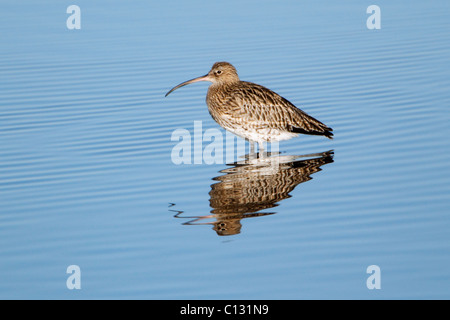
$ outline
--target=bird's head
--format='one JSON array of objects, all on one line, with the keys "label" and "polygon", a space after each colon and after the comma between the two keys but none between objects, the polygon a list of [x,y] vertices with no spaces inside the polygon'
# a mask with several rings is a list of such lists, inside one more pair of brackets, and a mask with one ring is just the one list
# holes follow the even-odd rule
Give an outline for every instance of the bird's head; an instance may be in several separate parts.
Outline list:
[{"label": "bird's head", "polygon": [[214,84],[218,84],[220,85],[234,82],[239,81],[239,78],[236,70],[234,66],[227,62],[215,62],[211,69],[206,75],[195,78],[181,83],[170,90],[165,96],[167,96],[172,92],[181,87],[193,83],[203,81],[208,81]]},{"label": "bird's head", "polygon": [[221,84],[235,82],[235,81],[239,81],[239,78],[236,70],[234,66],[227,62],[216,62],[212,67],[208,74],[207,75],[208,79],[213,83],[217,83]]}]

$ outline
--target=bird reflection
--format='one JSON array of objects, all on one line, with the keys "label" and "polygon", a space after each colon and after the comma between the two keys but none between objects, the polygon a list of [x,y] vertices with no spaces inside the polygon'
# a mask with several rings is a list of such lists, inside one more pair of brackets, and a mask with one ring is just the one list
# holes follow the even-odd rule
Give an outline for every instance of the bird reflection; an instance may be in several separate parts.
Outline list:
[{"label": "bird reflection", "polygon": [[264,158],[254,158],[247,156],[243,161],[239,161],[229,165],[230,167],[220,171],[223,175],[213,178],[216,182],[211,185],[210,200],[211,214],[202,216],[182,216],[182,211],[173,210],[176,218],[190,219],[184,225],[211,225],[219,236],[233,235],[241,233],[241,219],[270,215],[277,212],[260,212],[264,210],[276,207],[280,201],[290,197],[289,193],[299,184],[311,180],[311,175],[321,170],[321,166],[333,162],[333,150],[325,152],[307,155],[270,155]]}]

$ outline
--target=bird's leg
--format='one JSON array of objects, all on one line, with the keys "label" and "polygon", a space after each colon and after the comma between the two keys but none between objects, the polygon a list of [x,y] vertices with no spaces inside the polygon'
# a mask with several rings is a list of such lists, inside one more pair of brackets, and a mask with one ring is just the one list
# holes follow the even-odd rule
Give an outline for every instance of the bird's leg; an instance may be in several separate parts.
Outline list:
[{"label": "bird's leg", "polygon": [[258,142],[259,148],[259,152],[260,158],[264,158],[266,157],[266,153],[264,149],[264,143],[262,142]]},{"label": "bird's leg", "polygon": [[250,154],[252,154],[252,156],[255,152],[255,142],[249,140],[250,148]]},{"label": "bird's leg", "polygon": [[250,151],[249,149],[248,159],[251,160],[256,158],[255,147],[255,142],[248,139],[247,140],[249,144],[249,147]]}]

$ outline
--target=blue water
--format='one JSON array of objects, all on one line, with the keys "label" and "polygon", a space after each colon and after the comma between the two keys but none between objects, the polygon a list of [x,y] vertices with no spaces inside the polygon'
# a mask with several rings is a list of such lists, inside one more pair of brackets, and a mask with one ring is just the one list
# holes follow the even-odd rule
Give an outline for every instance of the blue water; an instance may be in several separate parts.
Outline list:
[{"label": "blue water", "polygon": [[[368,2],[354,1],[231,1],[225,2],[189,1],[96,1],[26,1],[3,3],[0,12],[1,43],[0,58],[0,299],[421,299],[450,299],[450,146],[449,142],[450,100],[450,5],[448,1],[376,1],[381,10],[381,30],[369,30],[366,26]],[[221,129],[211,118],[205,106],[206,82],[183,87],[164,99],[164,94],[178,83],[205,74],[216,60],[235,64],[241,79],[267,86],[334,129],[335,140],[306,135],[280,143],[281,155],[290,158],[279,171],[247,165],[207,164],[173,164],[171,133],[182,128],[194,134],[194,121],[201,121],[204,129]],[[81,7],[81,30],[66,29],[66,8],[73,3]],[[69,290],[66,285],[68,265],[78,265],[81,270],[81,290]],[[381,289],[368,290],[366,267],[377,264],[381,270]],[[320,153],[303,159],[292,156]]]}]

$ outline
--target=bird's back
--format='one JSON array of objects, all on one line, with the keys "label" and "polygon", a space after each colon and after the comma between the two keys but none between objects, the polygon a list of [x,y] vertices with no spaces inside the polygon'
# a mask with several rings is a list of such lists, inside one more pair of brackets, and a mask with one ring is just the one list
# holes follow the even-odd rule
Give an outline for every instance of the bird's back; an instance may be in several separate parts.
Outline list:
[{"label": "bird's back", "polygon": [[242,137],[255,141],[278,141],[288,139],[299,134],[323,135],[332,139],[332,129],[316,119],[310,116],[276,93],[260,85],[254,83],[241,81],[231,83],[218,85],[211,85],[208,91],[207,100],[208,109],[212,117],[222,126],[226,129]]}]

